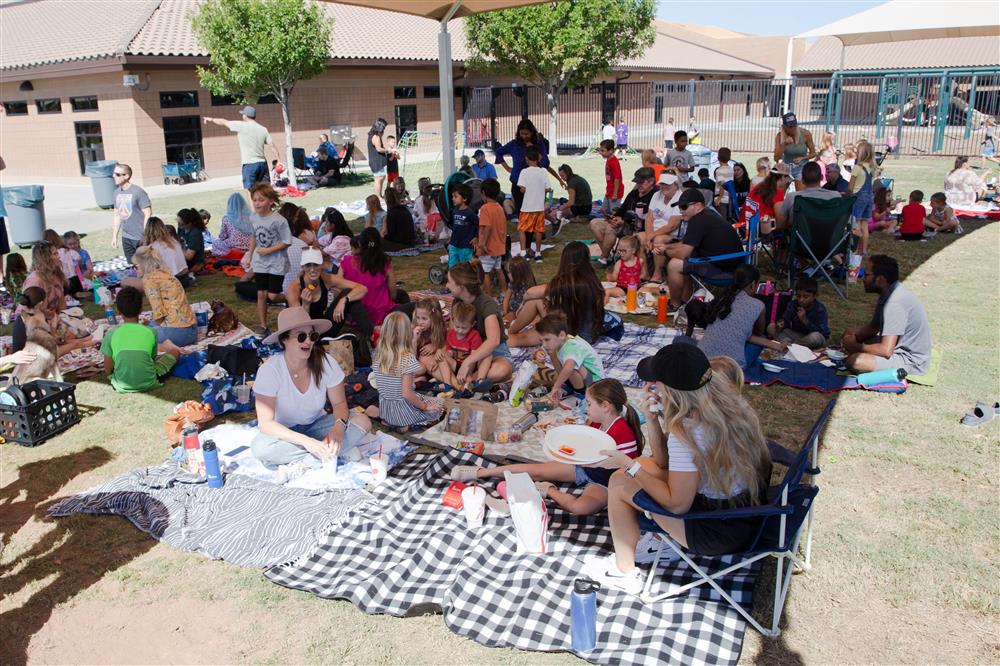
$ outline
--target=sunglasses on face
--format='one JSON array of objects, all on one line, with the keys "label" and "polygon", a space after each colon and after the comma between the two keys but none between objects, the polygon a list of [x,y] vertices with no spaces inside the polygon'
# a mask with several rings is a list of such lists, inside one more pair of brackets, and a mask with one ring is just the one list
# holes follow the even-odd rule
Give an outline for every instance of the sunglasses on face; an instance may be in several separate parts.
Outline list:
[{"label": "sunglasses on face", "polygon": [[678,208],[682,211],[688,210],[689,204],[684,204],[682,205],[678,205]]},{"label": "sunglasses on face", "polygon": [[[294,337],[299,344],[303,344],[307,339],[311,342],[316,342],[319,336],[314,329],[308,332],[303,331],[299,331]],[[287,333],[282,336],[282,339],[286,340],[292,337],[290,333]]]}]

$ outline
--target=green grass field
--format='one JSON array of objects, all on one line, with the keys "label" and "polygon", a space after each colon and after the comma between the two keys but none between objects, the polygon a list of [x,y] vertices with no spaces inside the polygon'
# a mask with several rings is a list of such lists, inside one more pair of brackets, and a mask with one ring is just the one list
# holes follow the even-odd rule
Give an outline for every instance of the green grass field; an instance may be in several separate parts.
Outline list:
[{"label": "green grass field", "polygon": [[[992,402],[1000,397],[1000,225],[969,222],[964,236],[939,237],[928,243],[898,243],[882,235],[873,236],[872,251],[897,255],[906,281],[925,304],[943,365],[935,388],[915,386],[902,395],[843,392],[824,438],[812,570],[793,579],[782,637],[771,642],[748,630],[743,656],[745,662],[796,664],[807,662],[996,663],[1000,658],[997,641],[1000,518],[996,478],[1000,419],[977,431],[964,428],[957,421],[977,400]],[[200,385],[176,379],[145,395],[117,395],[103,377],[79,382],[76,395],[87,415],[81,424],[38,447],[0,446],[0,600],[0,661],[79,663],[241,662],[460,663],[566,663],[575,657],[486,648],[451,634],[434,614],[404,619],[364,615],[348,602],[322,600],[272,585],[257,572],[157,545],[120,518],[79,516],[51,521],[44,512],[54,501],[136,467],[160,463],[166,452],[162,423],[175,403],[198,396]],[[830,396],[778,387],[746,387],[746,396],[761,416],[767,436],[797,446]],[[885,170],[896,179],[896,194],[939,189],[950,160],[889,160]],[[875,300],[858,287],[844,303],[827,287],[820,294],[830,310],[833,333],[868,320]],[[190,206],[212,210],[217,228],[229,190],[184,196],[182,186],[177,197],[154,200],[156,215]],[[190,297],[197,300],[225,299],[251,327],[255,319],[252,305],[232,299],[232,279],[213,275],[202,280]],[[427,286],[427,271],[439,252],[393,262],[408,290]],[[311,212],[331,202],[363,198],[372,186],[316,191],[297,201]],[[566,161],[596,184],[604,174],[601,160],[569,157]],[[109,232],[97,232],[84,241],[96,259],[114,255]],[[535,269],[540,282],[549,278],[556,263],[554,256]],[[559,240],[589,237],[583,225],[566,228]],[[765,591],[756,599],[760,615],[770,610]],[[627,174],[639,165],[634,158],[623,165]]]}]

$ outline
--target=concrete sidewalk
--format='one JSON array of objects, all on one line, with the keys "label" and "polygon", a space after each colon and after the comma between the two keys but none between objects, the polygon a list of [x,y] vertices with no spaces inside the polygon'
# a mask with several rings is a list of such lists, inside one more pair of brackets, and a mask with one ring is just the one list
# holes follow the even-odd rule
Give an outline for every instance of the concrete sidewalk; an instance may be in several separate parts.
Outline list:
[{"label": "concrete sidewalk", "polygon": [[[87,210],[97,207],[93,192],[89,184],[43,184],[45,197],[44,204],[46,227],[62,233],[71,229],[81,233],[89,233],[100,230],[110,229],[112,224],[112,210]],[[157,185],[145,188],[151,199],[156,210],[156,199],[192,193],[225,190],[240,191],[242,187],[241,176],[235,175],[211,179],[207,181],[176,185]],[[24,183],[0,179],[0,187],[8,187]]]}]

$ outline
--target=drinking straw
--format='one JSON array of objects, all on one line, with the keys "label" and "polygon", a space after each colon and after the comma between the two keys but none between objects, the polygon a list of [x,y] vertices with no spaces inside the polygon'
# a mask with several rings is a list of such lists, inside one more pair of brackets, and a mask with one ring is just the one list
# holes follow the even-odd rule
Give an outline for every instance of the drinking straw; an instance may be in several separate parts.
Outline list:
[{"label": "drinking straw", "polygon": [[383,458],[382,457],[382,444],[380,441],[379,452],[379,459]]}]

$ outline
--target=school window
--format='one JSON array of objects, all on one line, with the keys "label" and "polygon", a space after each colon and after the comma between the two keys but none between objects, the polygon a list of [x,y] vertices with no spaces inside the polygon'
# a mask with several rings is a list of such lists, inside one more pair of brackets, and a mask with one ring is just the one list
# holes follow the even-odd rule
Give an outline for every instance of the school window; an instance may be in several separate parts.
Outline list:
[{"label": "school window", "polygon": [[40,99],[36,100],[36,106],[39,114],[48,114],[61,113],[61,103],[59,98],[50,98],[48,99]]},{"label": "school window", "polygon": [[197,107],[199,104],[197,91],[172,91],[168,92],[160,92],[160,108],[178,108]]},{"label": "school window", "polygon": [[24,115],[28,115],[28,107],[26,101],[13,101],[9,102],[2,102],[5,114],[9,116]]},{"label": "school window", "polygon": [[661,124],[663,121],[663,116],[664,100],[662,95],[658,95],[654,97],[654,124]]},{"label": "school window", "polygon": [[239,103],[239,99],[234,95],[219,95],[211,94],[211,106],[224,106],[235,105]]},{"label": "school window", "polygon": [[417,96],[416,91],[416,87],[412,86],[398,86],[394,88],[394,99],[416,99]]},{"label": "school window", "polygon": [[81,174],[82,176],[88,163],[105,159],[100,122],[74,122],[76,146]]},{"label": "school window", "polygon": [[402,138],[406,131],[417,132],[417,109],[416,105],[397,105],[395,108],[395,118],[397,143]]},{"label": "school window", "polygon": [[181,163],[188,159],[199,159],[204,167],[204,158],[202,146],[201,120],[200,116],[163,117],[163,128],[167,162]]},{"label": "school window", "polygon": [[83,96],[79,97],[69,97],[72,111],[87,111],[98,110],[98,102],[96,96]]},{"label": "school window", "polygon": [[573,94],[584,94],[585,92],[585,87],[583,86],[577,86],[573,88]]},{"label": "school window", "polygon": [[262,95],[258,100],[257,104],[275,104],[279,103],[277,97],[273,94]]},{"label": "school window", "polygon": [[826,112],[827,101],[828,97],[828,89],[818,89],[814,87],[811,91],[810,98],[810,113],[813,117],[824,116]]},{"label": "school window", "polygon": [[440,86],[423,86],[423,94],[424,98],[440,98]]}]

